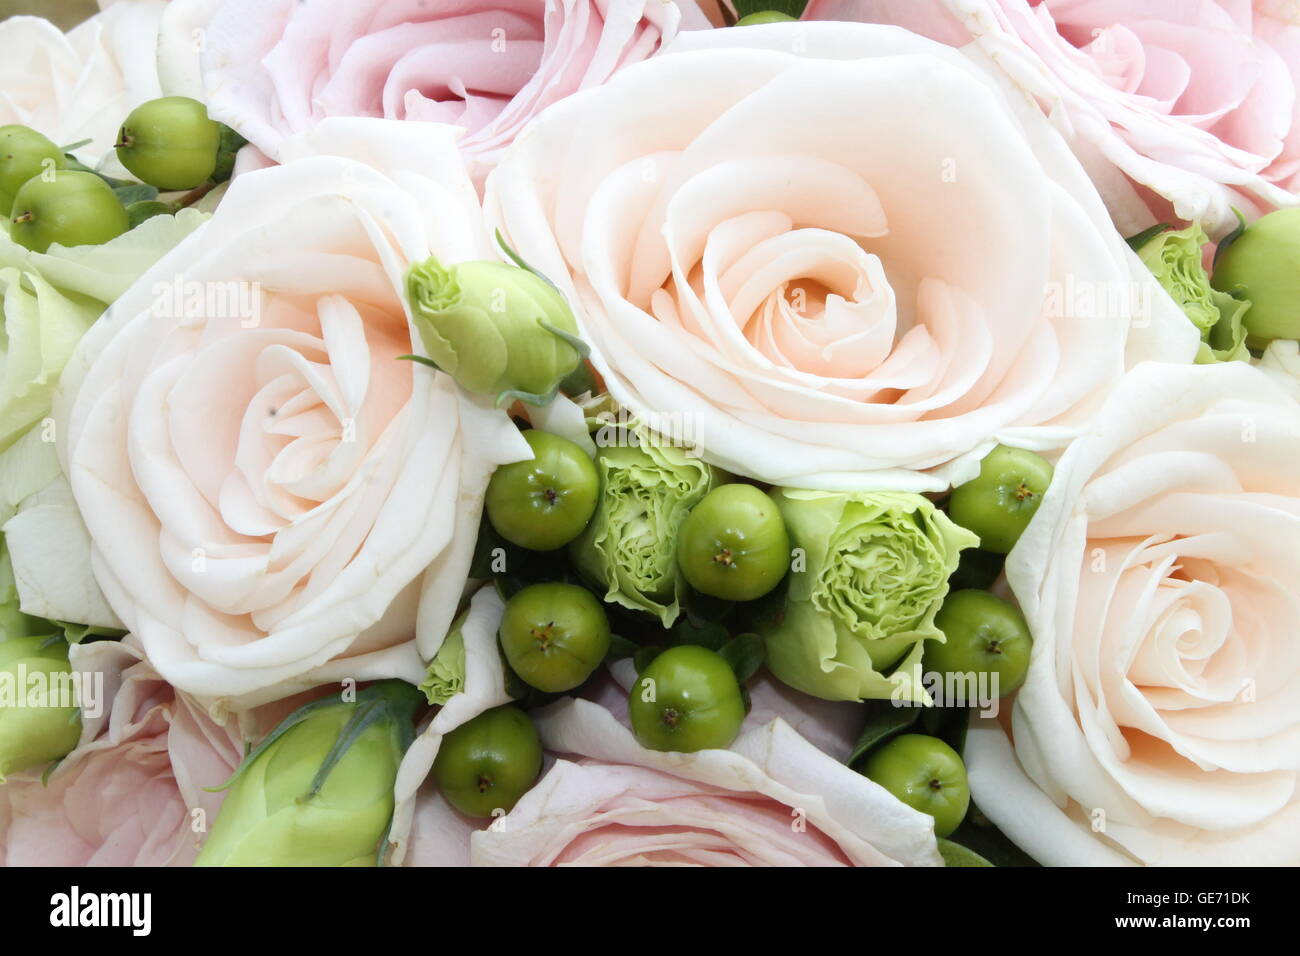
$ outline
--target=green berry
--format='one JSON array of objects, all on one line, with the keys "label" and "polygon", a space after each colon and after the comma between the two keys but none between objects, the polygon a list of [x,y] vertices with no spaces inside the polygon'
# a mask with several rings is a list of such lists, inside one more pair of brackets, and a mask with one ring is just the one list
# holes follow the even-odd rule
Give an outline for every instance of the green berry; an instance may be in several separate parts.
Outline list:
[{"label": "green berry", "polygon": [[754,600],[770,592],[784,577],[790,562],[790,540],[779,510],[771,498],[754,486],[746,484],[726,484],[711,491],[692,509],[679,530],[677,556],[679,567],[690,585],[703,594],[734,601]]},{"label": "green berry", "polygon": [[1010,552],[1036,512],[1052,479],[1053,466],[1044,459],[1031,451],[999,445],[982,460],[978,477],[954,489],[947,509],[952,520],[979,535],[981,549],[1003,554]]},{"label": "green berry", "polygon": [[219,124],[209,118],[203,104],[187,97],[173,96],[155,99],[140,105],[128,115],[119,132],[116,148],[119,161],[134,175],[144,182],[165,191],[192,189],[204,183],[213,175],[217,162],[221,136]]},{"label": "green berry", "polygon": [[111,189],[103,179],[89,172],[58,170],[51,179],[41,176],[30,179],[17,191],[11,213],[10,235],[13,240],[33,251],[43,253],[53,244],[72,246],[101,244],[125,232],[129,227],[128,215]]},{"label": "green berry", "polygon": [[6,212],[12,207],[15,196],[21,186],[37,175],[65,168],[66,158],[60,149],[50,140],[38,132],[26,126],[14,124],[0,127],[0,208]]},{"label": "green berry", "polygon": [[928,641],[924,655],[924,671],[931,672],[997,676],[997,696],[1005,696],[1023,683],[1029,667],[1032,640],[1028,626],[1021,611],[1008,601],[982,590],[963,590],[950,593],[936,616],[935,625],[945,634],[946,642]]},{"label": "green berry", "polygon": [[447,734],[442,741],[431,772],[443,796],[453,808],[468,816],[486,818],[510,811],[522,796],[532,787],[540,773],[543,757],[540,740],[530,718],[518,707],[507,705],[486,711]]},{"label": "green berry", "polygon": [[946,837],[959,827],[969,807],[970,797],[966,771],[961,757],[949,746],[937,738],[919,734],[904,734],[888,741],[870,756],[860,772],[887,790],[904,803],[933,817],[936,838]]},{"label": "green berry", "polygon": [[653,659],[640,673],[629,694],[629,714],[635,737],[647,750],[691,752],[728,747],[738,734],[745,716],[745,708],[739,684],[731,667],[719,654],[698,645],[683,645],[666,650]]},{"label": "green berry", "polygon": [[501,536],[520,547],[541,551],[558,549],[576,538],[586,527],[596,507],[599,488],[599,476],[591,457],[575,443],[557,435],[534,429],[523,433],[533,452],[534,458],[498,467],[487,488],[485,506],[490,523]]},{"label": "green berry", "polygon": [[525,683],[549,694],[566,691],[581,685],[602,662],[610,646],[610,628],[607,615],[601,603],[586,588],[564,583],[537,583],[524,588],[507,601],[499,632],[502,648],[512,669]]}]

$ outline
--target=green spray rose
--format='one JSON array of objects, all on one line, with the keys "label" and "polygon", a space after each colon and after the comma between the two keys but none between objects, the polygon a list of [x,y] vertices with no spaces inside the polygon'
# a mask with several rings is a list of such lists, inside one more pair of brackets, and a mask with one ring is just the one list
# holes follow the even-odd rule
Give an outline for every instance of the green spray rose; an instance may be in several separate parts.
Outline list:
[{"label": "green spray rose", "polygon": [[1165,290],[1181,308],[1200,333],[1201,342],[1196,361],[1203,364],[1221,361],[1250,359],[1245,342],[1246,330],[1243,320],[1252,303],[1214,288],[1203,266],[1202,257],[1208,238],[1198,223],[1181,230],[1165,230],[1146,240],[1138,250],[1139,256]]},{"label": "green spray rose", "polygon": [[462,628],[469,612],[467,608],[453,623],[441,646],[428,666],[426,679],[418,686],[431,706],[444,706],[450,699],[463,691],[466,672],[466,655]]},{"label": "green spray rose", "polygon": [[774,676],[801,691],[830,700],[884,699],[929,700],[920,681],[920,663],[925,640],[944,640],[933,620],[948,590],[948,577],[957,567],[961,550],[978,545],[977,536],[954,523],[924,496],[902,492],[841,493],[780,488],[771,492],[786,524],[795,551],[783,608],[763,615],[759,627],[766,644],[767,662]]},{"label": "green spray rose", "polygon": [[676,560],[677,532],[689,512],[715,485],[722,483],[724,474],[678,446],[665,444],[647,430],[635,425],[616,432],[627,443],[597,448],[596,464],[602,487],[596,510],[585,531],[569,547],[579,571],[605,589],[604,600],[656,615],[666,628],[675,622],[686,587]]},{"label": "green spray rose", "polygon": [[0,306],[4,329],[0,339],[0,452],[11,445],[20,435],[49,415],[53,394],[63,370],[80,338],[111,302],[170,249],[209,217],[195,210],[183,210],[175,216],[159,216],[103,244],[51,249],[48,253],[33,253],[0,232]]},{"label": "green spray rose", "polygon": [[433,364],[453,377],[466,391],[495,395],[500,406],[521,399],[537,406],[549,402],[564,379],[577,368],[587,350],[577,335],[576,321],[560,293],[546,281],[523,267],[490,261],[469,261],[447,267],[432,257],[409,268],[406,279],[407,294],[417,330]]},{"label": "green spray rose", "polygon": [[423,697],[416,688],[397,679],[376,683],[357,694],[355,702],[344,702],[332,697],[309,703],[288,717],[252,751],[226,786],[231,789],[194,865],[202,866],[374,866],[391,820],[394,804],[394,784],[400,762],[414,735],[413,720]]}]

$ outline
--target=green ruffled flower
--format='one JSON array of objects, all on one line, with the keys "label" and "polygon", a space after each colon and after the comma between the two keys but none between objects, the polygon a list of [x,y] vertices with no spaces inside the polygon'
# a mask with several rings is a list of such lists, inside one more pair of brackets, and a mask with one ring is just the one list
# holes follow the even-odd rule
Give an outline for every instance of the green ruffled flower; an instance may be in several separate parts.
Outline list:
[{"label": "green ruffled flower", "polygon": [[842,493],[781,488],[771,493],[784,518],[795,551],[783,608],[762,616],[759,627],[766,644],[768,665],[776,677],[799,690],[829,700],[885,699],[930,700],[921,683],[920,665],[925,640],[944,640],[933,620],[948,590],[948,576],[956,569],[962,549],[978,546],[978,536],[957,525],[923,496],[898,492]]},{"label": "green ruffled flower", "polygon": [[1243,318],[1252,305],[1249,300],[1236,298],[1211,286],[1210,279],[1203,266],[1202,256],[1209,239],[1197,223],[1182,230],[1165,230],[1144,242],[1138,251],[1139,257],[1200,332],[1202,342],[1195,361],[1204,364],[1224,361],[1249,359]]},{"label": "green ruffled flower", "polygon": [[563,380],[578,367],[586,347],[578,340],[576,322],[565,300],[553,286],[525,268],[497,262],[473,261],[444,267],[435,257],[411,266],[406,277],[407,294],[417,330],[431,361],[468,391],[493,395],[501,405],[519,398],[539,406],[550,401]]},{"label": "green ruffled flower", "polygon": [[53,394],[63,370],[80,338],[111,302],[155,262],[209,217],[193,210],[183,210],[175,216],[159,216],[106,243],[53,250],[43,254],[34,253],[12,241],[6,233],[0,233],[0,306],[4,330],[0,338],[0,452],[7,448],[28,429],[49,415]]},{"label": "green ruffled flower", "polygon": [[357,695],[355,702],[342,702],[332,696],[306,705],[287,718],[249,754],[226,786],[231,789],[194,865],[198,866],[375,866],[394,810],[394,785],[399,764],[414,735],[413,720],[422,695],[412,686],[396,679],[371,685]]},{"label": "green ruffled flower", "polygon": [[586,530],[569,546],[578,569],[606,589],[604,600],[656,615],[666,628],[676,620],[686,588],[676,562],[677,531],[692,507],[725,478],[723,473],[679,447],[663,443],[647,430],[634,423],[625,429],[601,429],[621,436],[619,445],[597,448],[596,463],[601,482],[601,492],[595,512]]},{"label": "green ruffled flower", "polygon": [[462,628],[468,614],[467,610],[456,619],[433,660],[429,663],[426,678],[419,686],[431,706],[444,706],[450,699],[463,691],[466,667],[466,656]]}]

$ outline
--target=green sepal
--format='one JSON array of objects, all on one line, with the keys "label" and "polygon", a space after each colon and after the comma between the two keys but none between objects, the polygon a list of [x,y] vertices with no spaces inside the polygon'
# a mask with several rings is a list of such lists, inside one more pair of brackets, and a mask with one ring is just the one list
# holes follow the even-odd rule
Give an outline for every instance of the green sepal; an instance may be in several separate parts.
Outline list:
[{"label": "green sepal", "polygon": [[1132,236],[1128,237],[1125,241],[1135,252],[1139,250],[1150,240],[1171,227],[1168,223],[1158,223]]},{"label": "green sepal", "polygon": [[517,401],[521,401],[534,407],[541,408],[547,406],[555,399],[559,392],[559,385],[557,385],[544,394],[526,392],[518,389],[509,389],[501,391],[497,396],[495,402],[495,407],[499,409],[507,407]]},{"label": "green sepal", "polygon": [[367,728],[387,715],[387,709],[382,700],[369,700],[362,703],[359,696],[354,711],[327,753],[313,778],[311,786],[306,794],[299,798],[300,802],[314,798],[319,794],[329,776],[345,754]]},{"label": "green sepal", "polygon": [[426,357],[413,354],[408,354],[395,357],[398,360],[403,360],[415,362],[433,369],[437,371],[444,371],[433,360]]},{"label": "green sepal", "polygon": [[1218,262],[1219,258],[1228,247],[1239,238],[1246,228],[1246,220],[1242,212],[1234,206],[1232,210],[1238,221],[1238,225],[1221,240],[1216,247],[1212,262],[1212,266]]},{"label": "green sepal", "polygon": [[495,232],[496,240],[510,260],[517,266],[532,274],[548,284],[558,292],[558,286],[544,274],[535,268],[522,258],[505,240],[499,228]]},{"label": "green sepal", "polygon": [[539,320],[539,325],[544,329],[550,332],[574,349],[580,355],[580,360],[585,361],[590,357],[590,347],[584,340],[543,320]]},{"label": "green sepal", "polygon": [[206,792],[220,792],[229,788],[241,777],[251,764],[277,740],[294,727],[303,722],[318,711],[335,706],[346,706],[345,702],[336,699],[331,695],[301,706],[286,717],[255,747],[247,752],[241,764],[225,782],[219,785],[203,788]]}]

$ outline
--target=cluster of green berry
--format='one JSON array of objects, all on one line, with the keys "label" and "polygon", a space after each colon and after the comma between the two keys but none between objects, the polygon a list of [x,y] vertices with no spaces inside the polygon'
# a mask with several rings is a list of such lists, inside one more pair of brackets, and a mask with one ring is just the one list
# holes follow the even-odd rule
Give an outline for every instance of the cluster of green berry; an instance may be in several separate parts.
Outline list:
[{"label": "cluster of green berry", "polygon": [[85,167],[68,152],[69,147],[62,148],[34,129],[21,125],[0,126],[0,207],[9,211],[8,231],[13,241],[42,254],[54,243],[67,247],[105,243],[155,215],[173,213],[187,201],[161,202],[158,193],[193,190],[230,178],[235,153],[244,142],[235,132],[209,118],[203,104],[186,97],[173,96],[151,100],[132,110],[121,127],[115,149],[119,162],[141,182],[114,179]]},{"label": "cluster of green berry", "polygon": [[[628,718],[637,741],[651,750],[685,752],[728,747],[739,733],[749,705],[744,683],[758,668],[752,656],[727,653],[729,647],[667,634],[667,649],[638,645],[615,635],[610,616],[619,609],[604,604],[579,577],[567,574],[560,550],[580,536],[594,516],[601,491],[598,470],[582,446],[557,435],[532,428],[524,433],[534,458],[498,468],[487,489],[486,514],[492,530],[508,543],[545,558],[508,596],[497,637],[510,674],[543,700],[582,687],[622,643],[623,656],[632,655],[638,675],[628,694]],[[979,476],[955,490],[947,503],[952,519],[980,535],[983,559],[996,558],[997,566],[981,585],[952,592],[935,620],[948,639],[928,646],[924,666],[932,671],[994,676],[1003,695],[1021,685],[1027,672],[1031,639],[1019,609],[986,590],[1035,511],[1052,477],[1052,465],[1031,452],[1000,446],[984,459]],[[716,486],[691,509],[676,532],[677,566],[699,600],[749,607],[775,591],[791,569],[791,541],[778,507],[759,487],[740,482]],[[449,803],[467,815],[483,817],[509,810],[534,783],[542,765],[542,746],[525,709],[513,703],[487,712],[446,736],[433,774]],[[934,734],[894,733],[877,737],[874,747],[854,753],[855,767],[906,803],[935,817],[937,834],[945,837],[961,822],[970,804],[965,769],[958,751]]]}]

